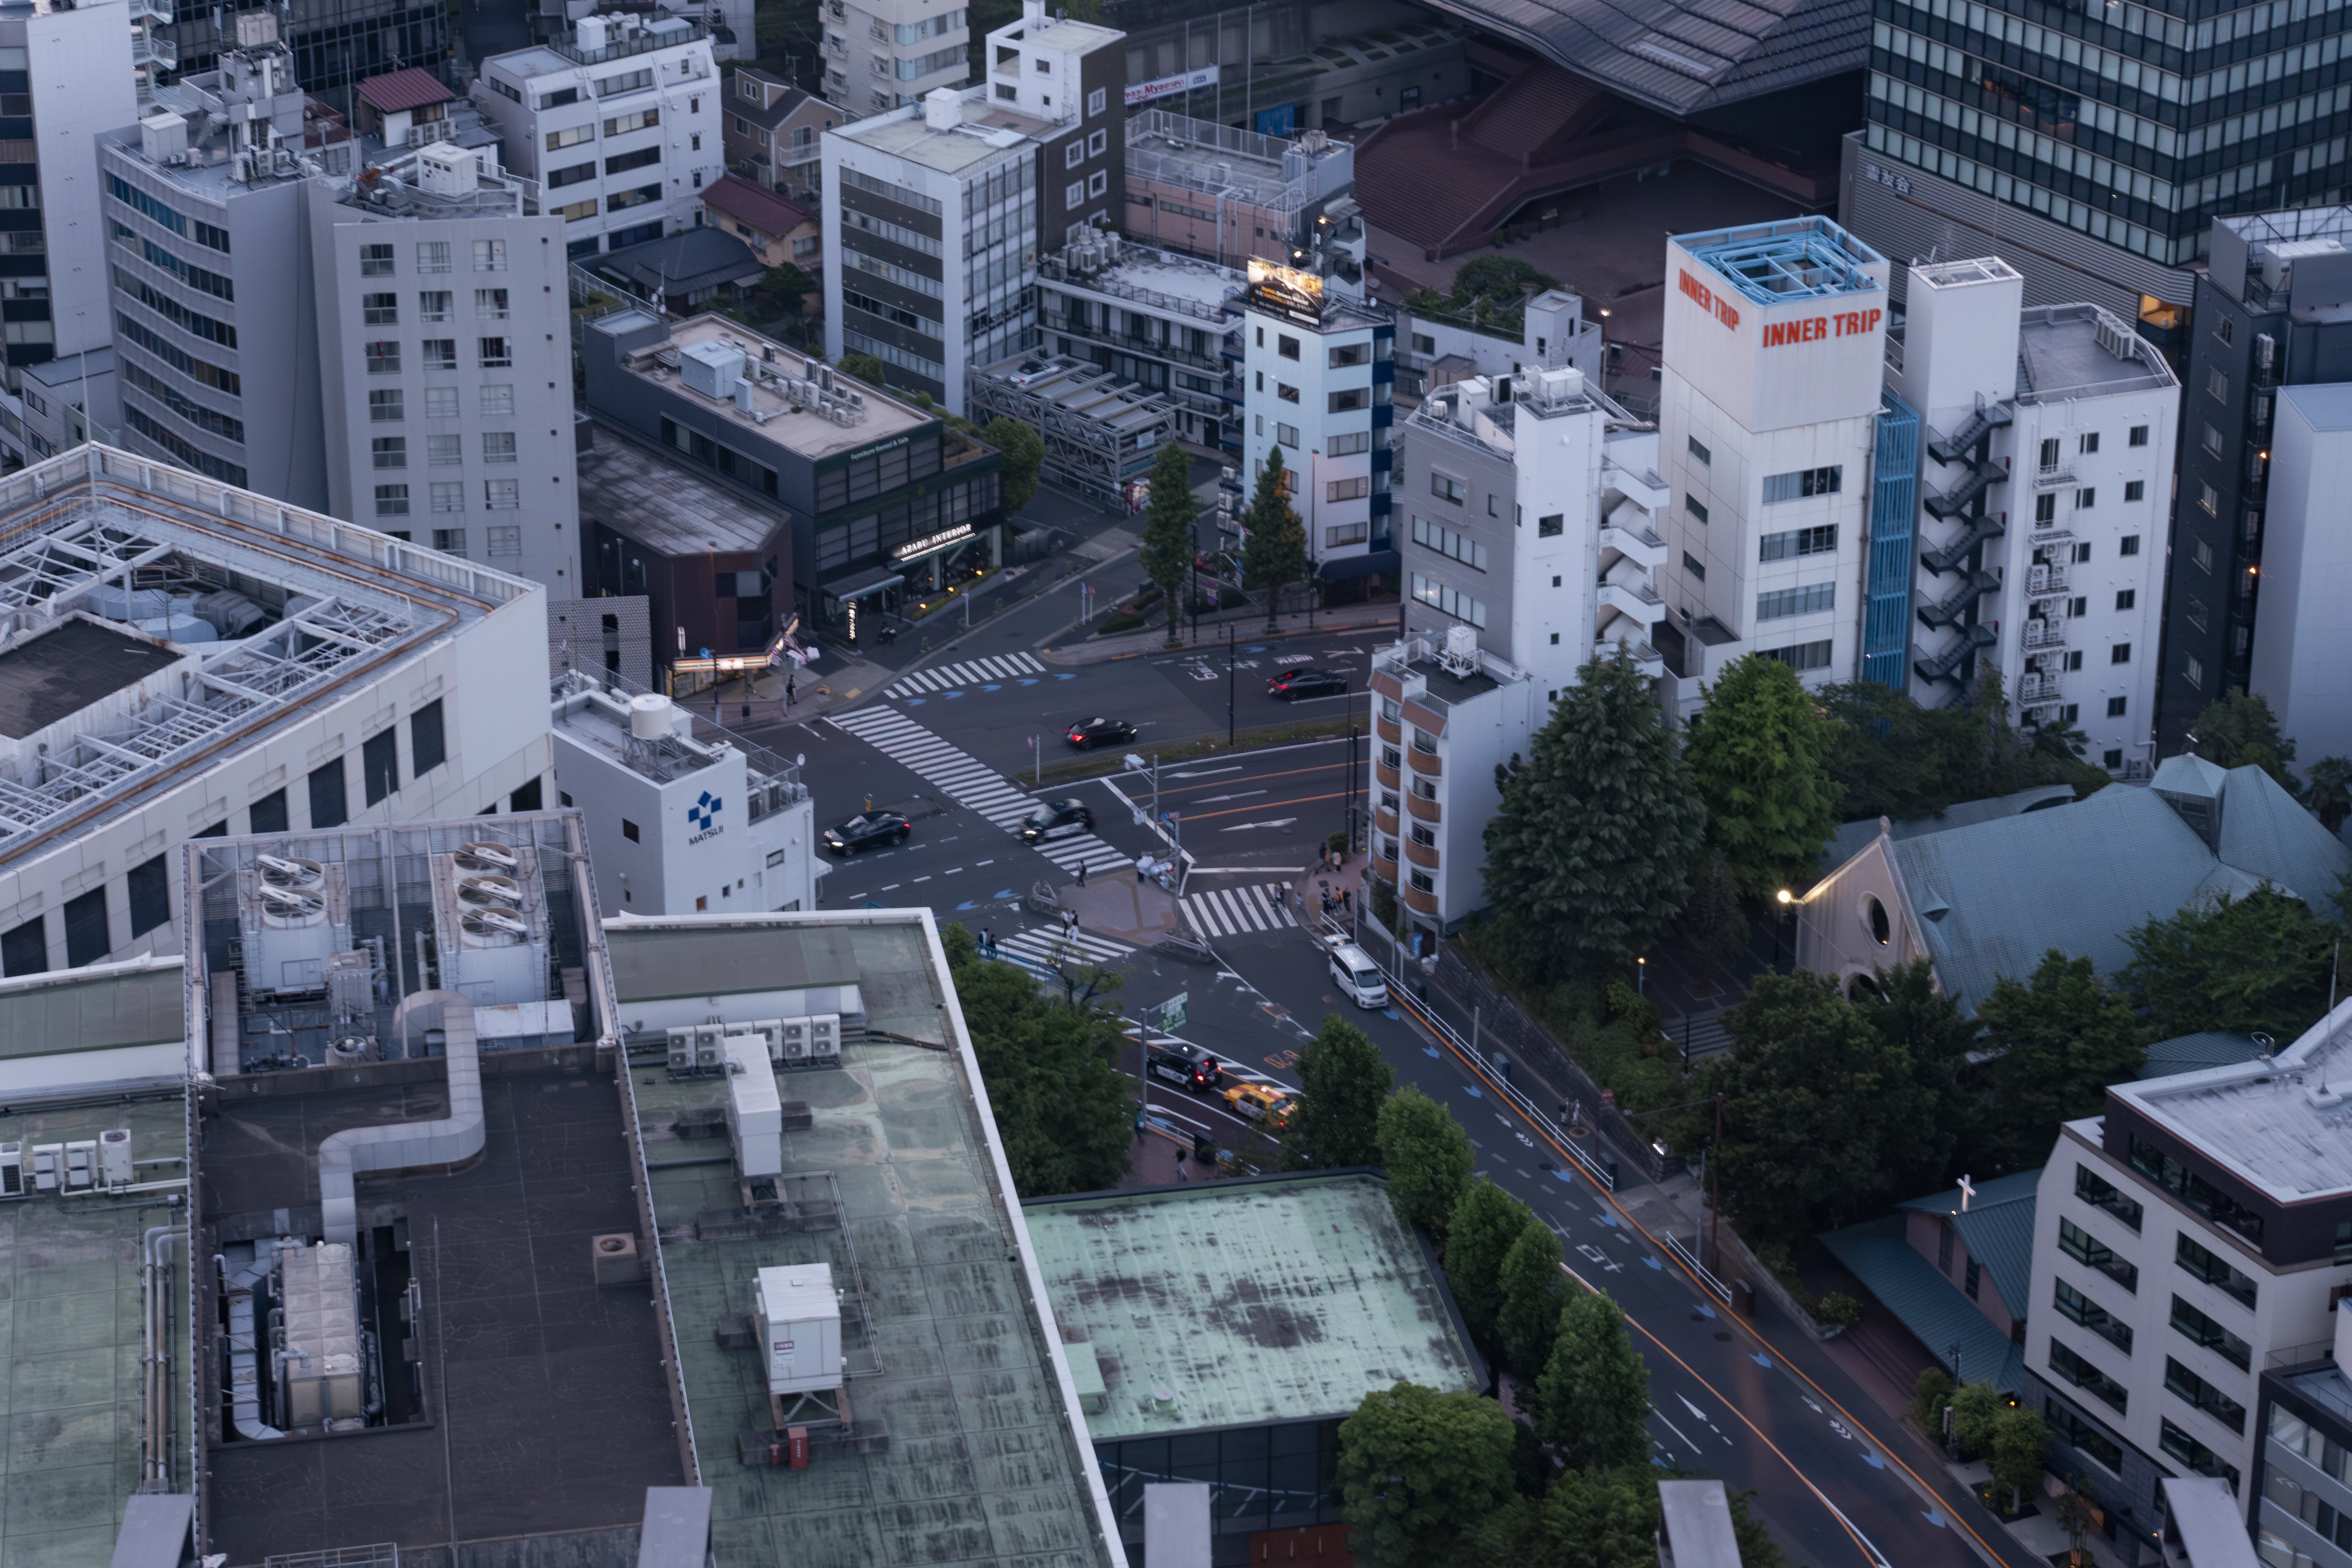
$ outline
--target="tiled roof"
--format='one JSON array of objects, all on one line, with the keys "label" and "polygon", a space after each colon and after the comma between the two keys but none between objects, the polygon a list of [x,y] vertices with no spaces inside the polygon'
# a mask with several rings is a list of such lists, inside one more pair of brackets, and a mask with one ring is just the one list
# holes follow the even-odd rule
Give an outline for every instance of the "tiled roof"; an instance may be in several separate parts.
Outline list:
[{"label": "tiled roof", "polygon": [[361,99],[383,113],[409,110],[457,99],[457,94],[425,68],[410,68],[362,79],[356,89]]},{"label": "tiled roof", "polygon": [[1903,1209],[1935,1215],[1949,1220],[1973,1260],[1984,1266],[2013,1319],[2026,1317],[2031,1287],[2032,1232],[2040,1168],[1977,1184],[1967,1200],[1959,1188],[1907,1201],[1898,1205]]},{"label": "tiled roof", "polygon": [[728,90],[722,101],[723,112],[739,117],[764,130],[772,131],[782,124],[796,110],[812,100],[812,95],[796,87],[780,86],[770,103],[764,108],[737,93],[730,75]]},{"label": "tiled roof", "polygon": [[762,185],[730,174],[704,187],[700,196],[706,208],[740,219],[765,235],[782,238],[812,219],[812,214]]}]

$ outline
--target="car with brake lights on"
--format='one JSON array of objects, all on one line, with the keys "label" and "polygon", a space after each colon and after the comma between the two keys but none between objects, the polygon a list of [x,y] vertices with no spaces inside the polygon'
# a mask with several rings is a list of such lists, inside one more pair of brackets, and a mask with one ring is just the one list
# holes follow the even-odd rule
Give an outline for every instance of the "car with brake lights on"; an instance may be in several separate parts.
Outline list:
[{"label": "car with brake lights on", "polygon": [[1066,731],[1066,739],[1075,749],[1083,750],[1104,744],[1134,741],[1139,731],[1132,722],[1102,717],[1095,717],[1074,724]]},{"label": "car with brake lights on", "polygon": [[1058,802],[1041,805],[1023,821],[1018,834],[1024,843],[1036,844],[1090,831],[1095,824],[1091,810],[1079,800],[1073,798]]},{"label": "car with brake lights on", "polygon": [[911,822],[904,816],[894,812],[877,811],[862,814],[824,832],[823,839],[826,847],[836,854],[846,855],[866,847],[904,843],[911,833]]},{"label": "car with brake lights on", "polygon": [[1319,697],[1347,693],[1348,686],[1345,677],[1334,671],[1307,668],[1287,670],[1272,678],[1268,683],[1268,694],[1280,700],[1292,700],[1306,697]]},{"label": "car with brake lights on", "polygon": [[1223,1072],[1216,1058],[1198,1047],[1180,1042],[1160,1042],[1149,1047],[1147,1070],[1155,1077],[1192,1091],[1215,1090],[1223,1081]]}]

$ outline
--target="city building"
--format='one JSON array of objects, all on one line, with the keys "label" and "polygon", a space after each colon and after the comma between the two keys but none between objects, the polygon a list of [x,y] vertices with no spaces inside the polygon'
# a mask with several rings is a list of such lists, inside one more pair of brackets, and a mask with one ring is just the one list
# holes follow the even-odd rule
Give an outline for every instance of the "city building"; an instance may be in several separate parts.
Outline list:
[{"label": "city building", "polygon": [[[1529,363],[1567,363],[1597,382],[1603,374],[1604,338],[1600,322],[1584,319],[1581,297],[1566,290],[1543,290],[1527,300],[1520,313],[1520,330],[1516,335],[1448,316],[1401,310],[1394,397],[1400,405],[1412,405],[1432,392],[1473,376],[1494,378],[1521,374]],[[1554,336],[1564,339],[1566,351],[1555,357]]]},{"label": "city building", "polygon": [[2261,1436],[2258,1475],[2247,1492],[2249,1520],[2253,1528],[2257,1557],[2272,1568],[2352,1568],[2352,1384],[2345,1371],[2352,1363],[2352,1315],[2337,1308],[2329,1342],[2272,1356],[2261,1375],[2255,1429]]},{"label": "city building", "polygon": [[2240,1501],[2227,1481],[2219,1478],[2167,1476],[2160,1484],[2162,1509],[2162,1561],[2165,1568],[2262,1568],[2262,1561],[2249,1540]]},{"label": "city building", "polygon": [[977,88],[933,90],[924,100],[824,132],[823,187],[829,195],[824,256],[827,356],[867,353],[891,365],[893,384],[928,392],[950,412],[963,413],[968,372],[1038,346],[1035,258],[1115,222],[1121,210],[1127,119],[1120,106],[1121,34],[1092,24],[1048,19],[1043,0],[1024,0],[1024,16],[989,35],[990,80]]},{"label": "city building", "polygon": [[1131,107],[1160,106],[1204,121],[1281,137],[1313,129],[1332,132],[1459,100],[1472,92],[1476,75],[1464,33],[1417,6],[1392,0],[1366,0],[1338,18],[1303,0],[1282,0],[1240,14],[1202,0],[1160,6],[1128,31],[1128,101]]},{"label": "city building", "polygon": [[657,10],[643,15],[626,12],[582,17],[565,37],[484,60],[471,100],[501,130],[508,163],[539,184],[546,210],[563,220],[569,256],[586,257],[695,226],[701,187],[725,174],[722,92],[708,29],[701,21]]},{"label": "city building", "polygon": [[[639,477],[618,507],[583,500],[588,531],[587,593],[652,594],[656,662],[706,646],[720,655],[766,647],[793,615],[831,636],[857,632],[856,605],[873,612],[944,587],[1002,560],[1001,455],[947,427],[943,416],[835,374],[828,367],[725,319],[708,315],[669,325],[634,309],[609,314],[583,327],[587,406],[602,423],[628,433],[664,458],[650,468],[626,447],[582,462],[583,486],[591,468],[625,461]],[[707,478],[719,493],[708,508],[683,488],[674,507],[658,500],[672,467]],[[709,598],[714,550],[732,559],[717,563],[719,599]]]},{"label": "city building", "polygon": [[766,268],[793,263],[813,273],[823,266],[819,220],[814,213],[789,201],[767,186],[730,174],[707,185],[701,193],[706,224],[740,240]]},{"label": "city building", "polygon": [[[1316,1551],[1318,1527],[1340,1526],[1337,1429],[1367,1394],[1402,1381],[1444,1392],[1480,1393],[1489,1379],[1424,1241],[1398,1220],[1379,1173],[1342,1170],[1034,1200],[1020,1205],[1077,1390],[1094,1459],[1131,1559],[1144,1545],[1146,1486],[1175,1478],[1209,1482],[1216,1561],[1258,1561],[1268,1533],[1305,1534],[1303,1557]],[[1172,1359],[1164,1352],[1173,1343],[1204,1352]],[[1223,1304],[1243,1296],[1251,1303],[1243,1315]]]},{"label": "city building", "polygon": [[[2022,277],[2000,258],[1913,265],[1903,333],[1889,339],[1886,386],[1919,419],[1918,511],[1907,547],[1915,558],[1906,679],[1880,668],[1871,678],[1902,687],[1925,707],[1962,700],[1985,663],[2001,670],[2010,701],[2023,725],[2082,732],[2084,759],[2121,777],[2145,777],[2153,770],[2165,533],[2180,388],[2159,352],[2122,320],[2094,305],[2021,306]],[[1801,558],[1821,537],[1800,533],[1787,553]],[[1874,534],[1872,566],[1875,570],[1886,535]]]},{"label": "city building", "polygon": [[[1660,525],[1670,550],[1658,586],[1672,611],[1657,643],[1677,681],[1673,705],[1686,713],[1725,665],[1751,651],[1784,660],[1815,683],[1885,677],[1864,665],[1863,597],[1899,597],[1907,617],[1913,568],[1906,551],[1880,562],[1871,542],[1908,531],[1913,504],[1907,488],[1876,483],[1900,469],[1878,460],[1911,416],[1886,405],[1882,387],[1889,267],[1884,258],[1826,218],[1806,217],[1668,238],[1659,432],[1660,468],[1675,496]],[[1910,639],[1897,632],[1884,638],[1898,656]]]},{"label": "city building", "polygon": [[2276,391],[2263,537],[2263,615],[2255,624],[2250,689],[2264,697],[2305,759],[2352,754],[2352,646],[2340,609],[2352,591],[2352,542],[2342,527],[2343,498],[2352,493],[2352,384],[2285,385]]},{"label": "city building", "polygon": [[1895,1213],[1822,1235],[1821,1242],[1944,1368],[1965,1382],[1989,1382],[1999,1391],[2013,1392],[2021,1385],[2022,1328],[2028,1312],[2035,1205],[2041,1172],[2019,1172],[1899,1204]]},{"label": "city building", "polygon": [[1926,959],[1941,991],[1971,1014],[2002,976],[2025,979],[2052,948],[2089,959],[2099,974],[2115,974],[2133,960],[2127,932],[2222,889],[2240,893],[2267,883],[2314,904],[2326,899],[2352,865],[2349,850],[2260,767],[2228,770],[2185,753],[2159,763],[2148,788],[2103,789],[2078,802],[2059,796],[1982,804],[2017,809],[1918,827],[1902,837],[1885,826],[1794,901],[1796,963],[1848,988],[1874,982],[1875,972]]},{"label": "city building", "polygon": [[1323,580],[1396,571],[1392,506],[1395,321],[1394,313],[1303,259],[1298,266],[1252,258],[1244,299],[1242,359],[1244,411],[1242,481],[1248,494],[1277,450],[1282,454],[1288,496],[1306,528],[1310,574]]},{"label": "city building", "polygon": [[691,713],[665,696],[631,687],[607,672],[574,672],[553,682],[551,739],[558,804],[583,813],[600,897],[617,915],[647,916],[707,912],[814,910],[824,865],[817,858],[814,805],[795,765]]},{"label": "city building", "polygon": [[22,367],[19,395],[14,399],[22,415],[7,414],[0,404],[0,430],[15,420],[19,449],[0,435],[0,447],[15,463],[45,458],[89,438],[121,446],[121,406],[111,344]]},{"label": "city building", "polygon": [[2306,1364],[2327,1353],[2337,1299],[2352,1291],[2352,1173],[2338,1082],[2352,1047],[2352,1003],[2343,1004],[2291,1045],[2253,1061],[2108,1088],[2104,1116],[2064,1123],[2042,1174],[2036,1213],[2031,1313],[2026,1321],[2024,1403],[2046,1415],[2055,1473],[2084,1475],[2120,1529],[2147,1538],[2162,1520],[2161,1482],[2185,1475],[2223,1478],[2240,1500],[2232,1514],[2242,1534],[2262,1483],[2266,1436],[2254,1415],[2265,1371]]},{"label": "city building", "polygon": [[2343,310],[2352,292],[2352,207],[2330,206],[2216,219],[2210,227],[2209,265],[2198,275],[2193,331],[2189,335],[2178,489],[2171,538],[2172,582],[2166,614],[2159,751],[2178,752],[2204,708],[2231,691],[2251,689],[2262,602],[2280,583],[2291,596],[2297,584],[2263,572],[2274,426],[2282,389],[2352,379],[2352,321]]},{"label": "city building", "polygon": [[665,314],[681,315],[701,309],[742,304],[766,272],[766,267],[740,238],[708,225],[615,248],[583,265],[616,282],[630,294]]},{"label": "city building", "polygon": [[1396,886],[1412,926],[1450,934],[1486,904],[1484,828],[1498,806],[1497,767],[1524,748],[1588,658],[1624,655],[1653,678],[1664,670],[1648,638],[1666,612],[1652,579],[1666,554],[1657,519],[1670,492],[1656,472],[1659,438],[1570,367],[1559,365],[1496,383],[1475,377],[1430,395],[1402,426],[1398,531],[1409,635],[1372,658],[1374,718],[1372,873]]},{"label": "city building", "polygon": [[1315,217],[1354,186],[1354,146],[1318,130],[1289,136],[1267,135],[1160,108],[1144,107],[1128,121],[1123,219],[1112,220],[1129,238],[1162,249],[1195,256],[1237,270],[1255,257],[1284,258],[1288,250],[1307,244]]},{"label": "city building", "polygon": [[463,100],[429,69],[409,68],[362,79],[357,86],[355,112],[349,121],[360,136],[388,149],[425,145],[446,138],[452,114],[451,106]]},{"label": "city building", "polygon": [[1241,342],[1239,297],[1245,286],[1243,273],[1206,261],[1121,240],[1116,229],[1103,229],[1039,259],[1037,276],[1041,352],[1081,360],[1108,373],[1114,383],[1153,394],[1173,406],[1177,437],[1203,447],[1238,449],[1239,380],[1234,365]]},{"label": "city building", "polygon": [[729,167],[794,201],[815,201],[821,198],[822,132],[840,123],[843,112],[818,98],[756,67],[741,64],[724,75],[722,142]]},{"label": "city building", "polygon": [[535,806],[551,763],[545,704],[502,675],[544,658],[544,592],[532,583],[94,443],[0,480],[0,545],[14,628],[0,648],[0,698],[9,711],[7,809],[0,816],[0,970],[11,976],[175,951],[171,847],[189,837],[468,815],[509,802]]},{"label": "city building", "polygon": [[969,78],[969,33],[967,11],[961,7],[934,13],[914,0],[828,0],[821,14],[824,100],[850,120],[919,103],[929,91],[961,89]]},{"label": "city building", "polygon": [[[372,77],[416,68],[436,73],[451,59],[453,17],[443,5],[409,0],[289,0],[277,8],[281,34],[292,53],[292,74],[303,90],[318,96],[348,119],[360,112],[358,84]],[[182,77],[218,69],[226,54],[247,46],[243,19],[249,13],[232,8],[186,5],[163,7],[153,34],[159,64],[175,64]]]},{"label": "city building", "polygon": [[1045,445],[1040,471],[1048,481],[1091,494],[1106,504],[1129,505],[1138,493],[1130,488],[1147,479],[1160,447],[1176,437],[1180,415],[1166,395],[1149,392],[1089,361],[1059,354],[1025,353],[971,370],[967,383],[969,416],[982,426],[1001,416],[1036,429]]}]

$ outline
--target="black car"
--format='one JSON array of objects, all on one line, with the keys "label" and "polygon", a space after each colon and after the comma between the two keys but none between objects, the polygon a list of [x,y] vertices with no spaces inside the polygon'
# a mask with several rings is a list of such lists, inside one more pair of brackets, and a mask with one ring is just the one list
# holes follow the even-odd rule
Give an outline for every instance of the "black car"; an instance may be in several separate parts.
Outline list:
[{"label": "black car", "polygon": [[1064,837],[1091,830],[1095,822],[1090,809],[1076,798],[1040,805],[1024,820],[1020,831],[1022,840],[1033,844]]},{"label": "black car", "polygon": [[1346,678],[1337,672],[1309,668],[1295,668],[1274,677],[1268,683],[1268,695],[1286,700],[1345,693],[1349,689]]},{"label": "black car", "polygon": [[863,814],[824,832],[823,837],[826,847],[835,853],[845,855],[866,847],[903,843],[911,834],[911,823],[906,816],[893,812],[880,811]]},{"label": "black car", "polygon": [[1195,1046],[1176,1042],[1163,1042],[1151,1044],[1148,1055],[1148,1069],[1150,1074],[1192,1091],[1207,1091],[1216,1089],[1223,1080],[1223,1073],[1216,1058]]},{"label": "black car", "polygon": [[1128,721],[1097,717],[1072,725],[1066,733],[1066,739],[1075,749],[1085,750],[1100,744],[1131,742],[1139,734],[1137,726]]}]

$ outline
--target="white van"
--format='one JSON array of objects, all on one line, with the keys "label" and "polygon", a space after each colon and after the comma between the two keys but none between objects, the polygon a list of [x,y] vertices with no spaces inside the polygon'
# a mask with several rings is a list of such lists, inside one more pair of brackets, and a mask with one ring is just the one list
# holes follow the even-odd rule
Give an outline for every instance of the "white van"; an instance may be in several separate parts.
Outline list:
[{"label": "white van", "polygon": [[1360,947],[1343,943],[1332,950],[1330,968],[1333,979],[1342,991],[1360,1006],[1370,1009],[1384,1008],[1389,1003],[1388,992],[1381,971]]}]

